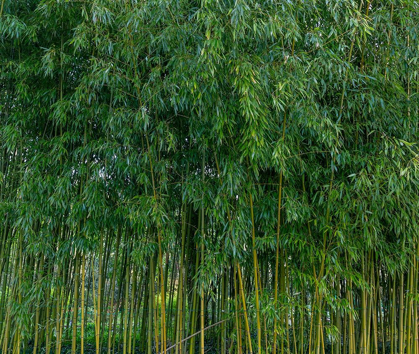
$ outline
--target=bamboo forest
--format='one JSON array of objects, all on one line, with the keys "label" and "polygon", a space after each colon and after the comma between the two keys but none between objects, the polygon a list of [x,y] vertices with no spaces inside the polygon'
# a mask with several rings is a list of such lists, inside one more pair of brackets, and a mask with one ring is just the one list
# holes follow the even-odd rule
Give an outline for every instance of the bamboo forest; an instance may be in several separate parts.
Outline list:
[{"label": "bamboo forest", "polygon": [[0,354],[31,354],[419,354],[419,0],[0,0]]}]

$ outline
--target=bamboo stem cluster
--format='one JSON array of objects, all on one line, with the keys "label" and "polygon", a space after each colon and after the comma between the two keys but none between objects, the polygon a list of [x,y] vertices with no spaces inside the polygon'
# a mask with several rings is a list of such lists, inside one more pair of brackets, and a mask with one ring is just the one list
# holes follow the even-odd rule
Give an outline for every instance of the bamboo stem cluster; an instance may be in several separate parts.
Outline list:
[{"label": "bamboo stem cluster", "polygon": [[419,354],[419,156],[418,3],[410,0],[374,1],[145,1],[113,1],[2,0],[0,8],[0,233],[0,353],[60,354],[64,353],[263,354]]}]

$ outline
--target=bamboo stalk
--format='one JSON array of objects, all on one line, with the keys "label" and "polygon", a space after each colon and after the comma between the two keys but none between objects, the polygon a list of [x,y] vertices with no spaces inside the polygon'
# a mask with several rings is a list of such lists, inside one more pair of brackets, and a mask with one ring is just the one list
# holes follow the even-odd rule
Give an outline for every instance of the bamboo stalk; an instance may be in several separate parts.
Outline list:
[{"label": "bamboo stalk", "polygon": [[82,256],[81,275],[82,273],[81,294],[81,309],[80,307],[81,313],[80,336],[81,336],[80,351],[81,354],[84,354],[84,340],[85,332],[84,334],[85,313],[85,274],[85,267],[86,259],[84,253]]},{"label": "bamboo stalk", "polygon": [[[200,353],[205,354],[205,317],[204,319],[205,309],[204,287],[201,283],[201,291],[200,314],[201,333],[200,340]],[[205,263],[205,252],[204,254],[205,246],[205,218],[204,199],[204,195],[202,195],[201,219],[201,265],[203,266]],[[201,168],[202,172],[202,180],[204,184],[205,178],[205,155],[203,155]]]},{"label": "bamboo stalk", "polygon": [[258,353],[261,354],[262,345],[261,340],[261,333],[260,310],[259,296],[258,277],[258,270],[257,253],[256,248],[255,227],[254,214],[253,205],[253,201],[251,193],[249,193],[250,207],[251,212],[252,228],[252,252],[253,256],[254,276],[255,296],[257,327],[258,349]]}]

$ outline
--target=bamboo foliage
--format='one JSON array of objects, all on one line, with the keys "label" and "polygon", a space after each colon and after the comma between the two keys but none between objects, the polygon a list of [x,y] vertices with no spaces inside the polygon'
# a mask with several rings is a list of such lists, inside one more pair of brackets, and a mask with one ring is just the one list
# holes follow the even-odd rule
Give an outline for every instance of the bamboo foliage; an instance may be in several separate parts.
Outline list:
[{"label": "bamboo foliage", "polygon": [[419,354],[418,292],[419,230],[419,118],[418,43],[419,3],[414,0],[368,1],[245,1],[181,0],[121,1],[1,0],[0,9],[0,211],[3,221],[0,225],[0,352],[5,353],[93,353],[151,353]]}]

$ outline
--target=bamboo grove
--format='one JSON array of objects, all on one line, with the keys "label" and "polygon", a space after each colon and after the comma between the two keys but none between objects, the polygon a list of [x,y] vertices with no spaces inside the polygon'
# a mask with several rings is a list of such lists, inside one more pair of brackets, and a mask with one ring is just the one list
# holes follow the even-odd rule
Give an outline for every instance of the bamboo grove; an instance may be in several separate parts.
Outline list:
[{"label": "bamboo grove", "polygon": [[0,0],[0,353],[109,353],[168,353],[419,354],[418,310],[419,292],[419,175],[418,52],[419,3],[415,0],[265,0]]}]

